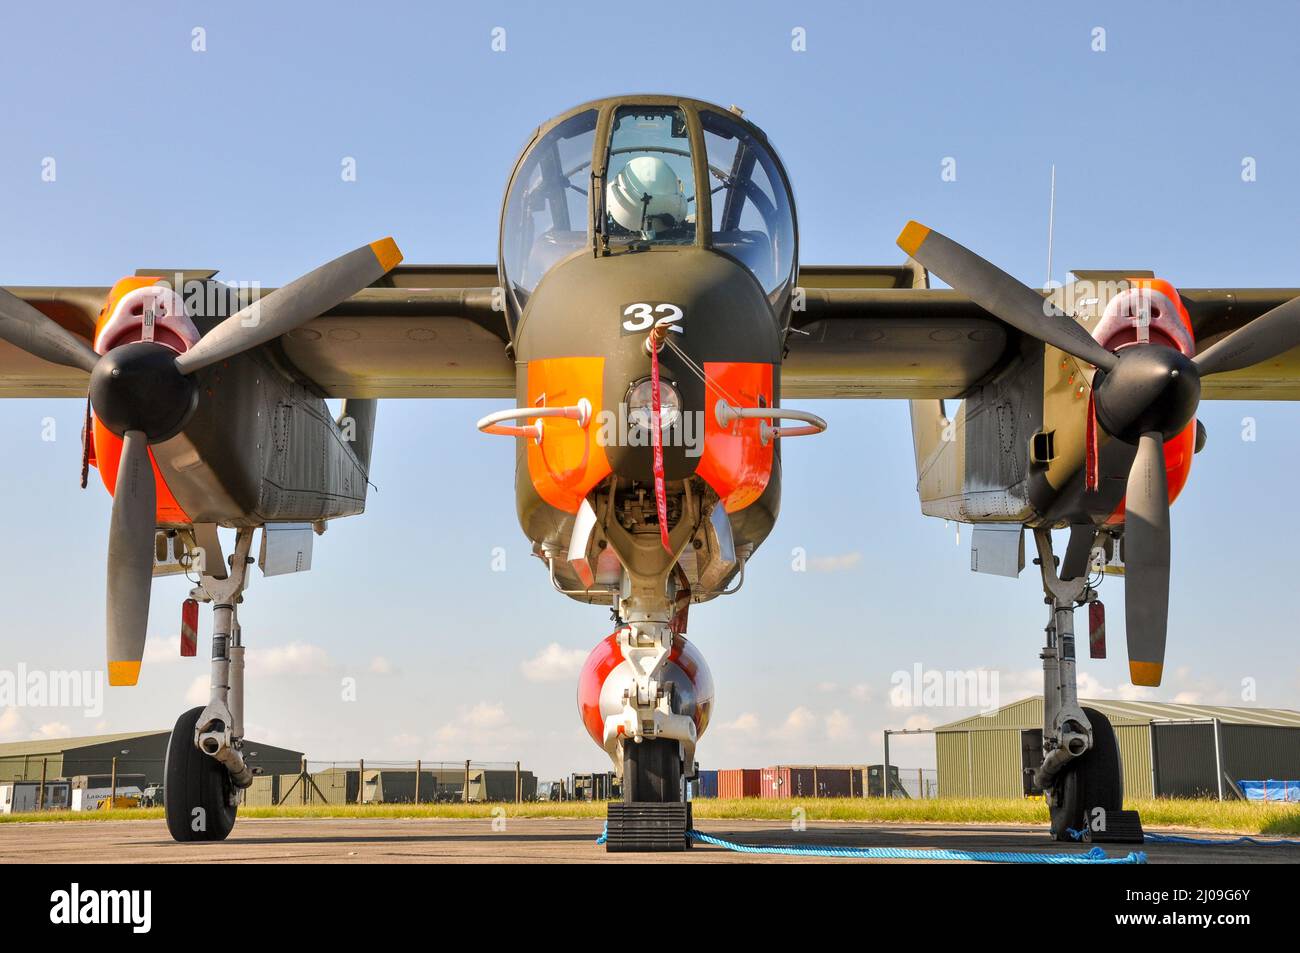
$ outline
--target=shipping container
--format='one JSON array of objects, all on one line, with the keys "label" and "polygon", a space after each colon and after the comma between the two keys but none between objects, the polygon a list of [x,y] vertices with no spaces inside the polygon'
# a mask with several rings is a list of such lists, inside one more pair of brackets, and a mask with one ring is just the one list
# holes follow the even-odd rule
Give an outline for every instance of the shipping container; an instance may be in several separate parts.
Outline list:
[{"label": "shipping container", "polygon": [[765,798],[782,798],[811,797],[815,796],[814,777],[814,769],[800,767],[776,766],[761,770],[761,796]]},{"label": "shipping container", "polygon": [[729,798],[756,797],[761,796],[761,771],[757,769],[727,769],[718,771],[718,798]]},{"label": "shipping container", "polygon": [[863,768],[859,766],[776,766],[762,770],[761,793],[764,798],[796,798],[861,797],[863,792]]},{"label": "shipping container", "polygon": [[698,774],[695,789],[695,796],[701,798],[718,798],[718,782],[719,770],[701,770]]}]

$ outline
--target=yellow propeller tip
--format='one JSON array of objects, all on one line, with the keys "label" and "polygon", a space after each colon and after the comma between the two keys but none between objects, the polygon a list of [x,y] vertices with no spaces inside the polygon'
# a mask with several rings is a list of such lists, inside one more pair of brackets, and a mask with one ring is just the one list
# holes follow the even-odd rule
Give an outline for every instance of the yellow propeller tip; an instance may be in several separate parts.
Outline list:
[{"label": "yellow propeller tip", "polygon": [[392,237],[387,237],[370,244],[369,246],[386,273],[403,260],[403,255]]},{"label": "yellow propeller tip", "polygon": [[910,256],[914,257],[918,249],[932,230],[916,221],[909,221],[900,234],[896,243]]},{"label": "yellow propeller tip", "polygon": [[1158,687],[1161,683],[1163,671],[1163,664],[1158,662],[1145,662],[1130,660],[1129,664],[1131,679],[1134,685],[1149,687]]},{"label": "yellow propeller tip", "polygon": [[141,661],[109,661],[108,666],[109,686],[133,686],[137,684],[141,665]]}]

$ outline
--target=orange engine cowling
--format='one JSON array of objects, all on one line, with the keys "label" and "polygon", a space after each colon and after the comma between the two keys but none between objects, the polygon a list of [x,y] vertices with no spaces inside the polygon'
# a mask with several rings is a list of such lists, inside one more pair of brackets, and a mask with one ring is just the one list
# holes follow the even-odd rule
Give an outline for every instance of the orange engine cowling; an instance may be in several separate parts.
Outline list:
[{"label": "orange engine cowling", "polygon": [[[1174,348],[1190,359],[1196,352],[1192,323],[1179,294],[1170,282],[1156,278],[1133,278],[1127,280],[1128,287],[1110,299],[1093,333],[1098,342],[1110,350],[1155,345]],[[1195,450],[1197,424],[1194,417],[1180,433],[1165,442],[1164,449],[1169,497],[1171,505],[1187,483]],[[1123,523],[1126,506],[1122,500],[1106,521],[1110,524]],[[1146,329],[1141,327],[1140,319],[1145,319]]]},{"label": "orange engine cowling", "polygon": [[[131,276],[121,279],[112,287],[97,320],[93,347],[101,355],[121,345],[150,339],[181,353],[199,341],[199,332],[187,314],[182,297],[156,277]],[[93,417],[88,462],[97,467],[106,489],[112,494],[116,487],[119,461],[122,450],[122,438],[108,430],[98,418]],[[158,524],[190,523],[189,517],[178,504],[159,471],[151,450],[150,456],[155,475]]]}]

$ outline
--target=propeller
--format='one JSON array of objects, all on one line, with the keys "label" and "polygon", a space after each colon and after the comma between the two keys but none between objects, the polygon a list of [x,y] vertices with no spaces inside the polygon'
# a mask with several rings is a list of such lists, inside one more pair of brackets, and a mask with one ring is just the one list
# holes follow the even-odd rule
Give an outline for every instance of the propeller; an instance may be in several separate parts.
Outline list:
[{"label": "propeller", "polygon": [[1163,443],[1182,431],[1195,415],[1199,403],[1202,377],[1237,370],[1266,361],[1300,345],[1300,298],[1277,306],[1191,359],[1174,348],[1158,345],[1132,346],[1109,352],[1081,326],[1035,291],[953,240],[914,221],[907,224],[897,242],[906,253],[990,313],[1024,333],[1097,367],[1092,384],[1097,423],[1111,436],[1138,447],[1127,481],[1124,538],[1126,624],[1131,678],[1136,685],[1159,686],[1162,677],[1168,621],[1170,566],[1169,505]]},{"label": "propeller", "polygon": [[0,289],[0,338],[18,348],[50,363],[77,368],[90,372],[100,356],[83,340],[52,320],[33,306],[7,291]]},{"label": "propeller", "polygon": [[107,659],[110,685],[136,685],[144,649],[153,571],[156,522],[156,488],[149,446],[176,435],[197,409],[199,390],[191,374],[268,342],[301,326],[377,281],[403,259],[400,250],[389,237],[350,252],[285,285],[222,321],[183,354],[155,342],[137,342],[121,345],[100,356],[82,340],[27,303],[0,288],[0,339],[47,361],[90,372],[90,401],[97,418],[112,432],[123,437],[110,524],[107,559]]}]

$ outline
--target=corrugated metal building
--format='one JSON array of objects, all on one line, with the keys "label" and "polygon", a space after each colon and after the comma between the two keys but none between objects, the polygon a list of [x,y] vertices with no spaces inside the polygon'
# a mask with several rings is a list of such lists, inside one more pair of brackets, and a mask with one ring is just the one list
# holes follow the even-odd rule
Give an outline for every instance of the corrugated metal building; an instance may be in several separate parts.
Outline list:
[{"label": "corrugated metal building", "polygon": [[[1224,797],[1234,797],[1234,781],[1300,777],[1300,712],[1282,709],[1261,709],[1146,702],[1083,700],[1083,704],[1103,712],[1114,726],[1123,761],[1126,796],[1138,798],[1157,796],[1218,796],[1221,781]],[[974,716],[935,728],[940,797],[1019,797],[1033,794],[1025,768],[1041,760],[1042,696],[1035,696],[1007,705],[987,715]],[[1221,765],[1221,779],[1215,765]]]},{"label": "corrugated metal building", "polygon": [[[147,784],[163,784],[164,761],[170,730],[159,730],[40,740],[0,744],[0,781],[40,780],[43,762],[47,779],[70,778],[92,775],[109,776],[116,756],[118,776],[143,775]],[[245,745],[245,757],[252,766],[268,773],[297,772],[303,753],[249,741]]]}]

